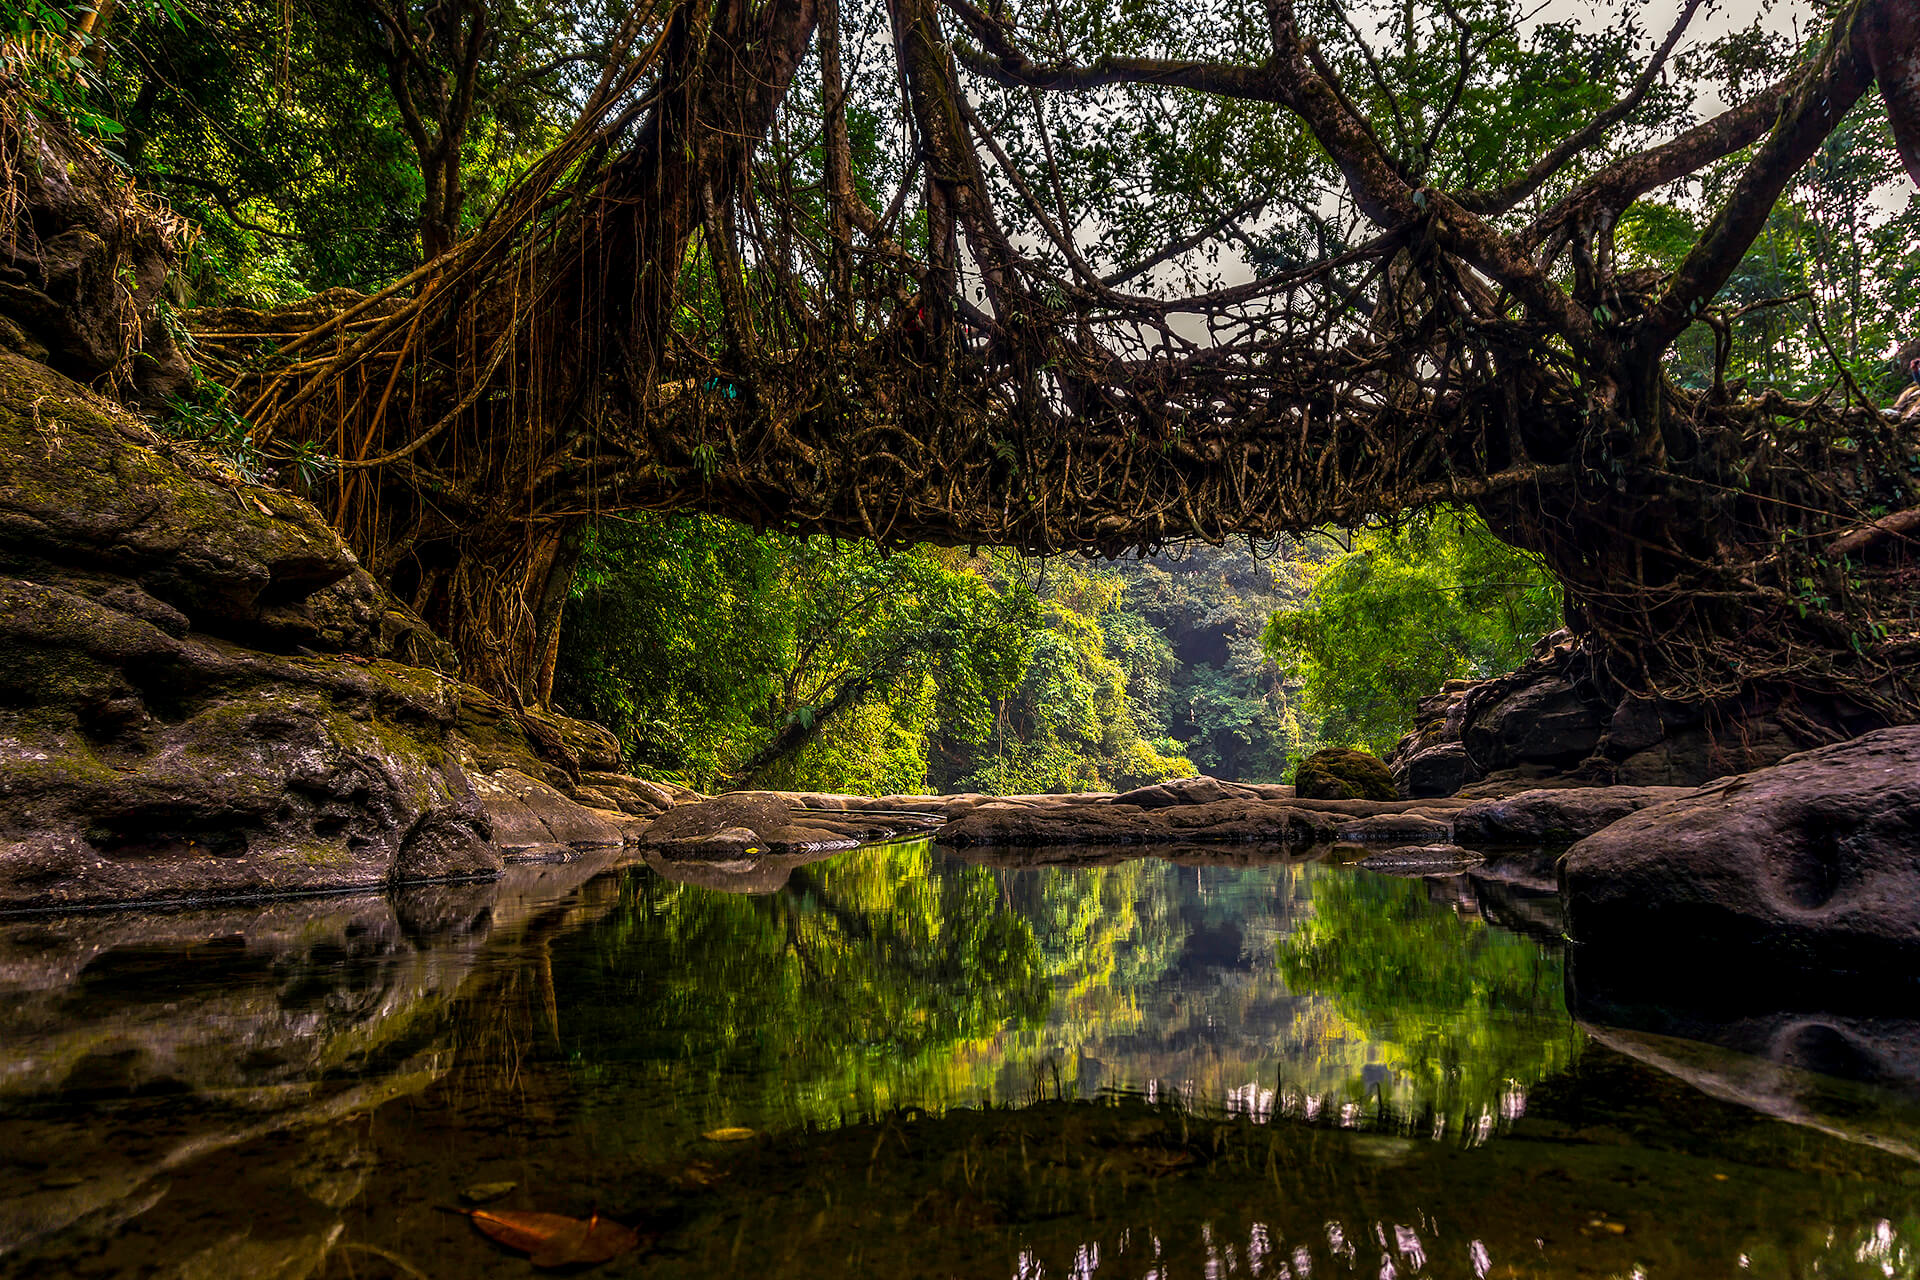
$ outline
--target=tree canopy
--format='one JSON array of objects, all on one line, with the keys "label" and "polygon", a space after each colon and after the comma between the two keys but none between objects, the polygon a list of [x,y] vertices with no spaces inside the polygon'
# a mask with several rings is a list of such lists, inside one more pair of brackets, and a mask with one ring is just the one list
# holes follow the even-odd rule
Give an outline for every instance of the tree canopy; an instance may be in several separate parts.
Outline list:
[{"label": "tree canopy", "polygon": [[[1704,3],[1687,0],[1669,30],[1644,30],[1628,4],[1595,23],[1540,22],[1510,0],[1152,5],[1093,0],[1026,8],[961,0],[709,0],[540,15],[507,0],[383,7],[335,32],[282,5],[280,60],[333,58],[328,75],[261,81],[254,104],[384,82],[351,126],[394,141],[424,264],[368,296],[273,313],[228,308],[194,317],[200,368],[228,391],[253,441],[322,448],[339,461],[322,494],[375,571],[453,636],[477,677],[535,703],[547,697],[584,526],[602,511],[697,507],[784,529],[911,541],[1103,551],[1307,529],[1450,503],[1476,507],[1499,535],[1543,557],[1610,678],[1694,698],[1767,684],[1837,698],[1863,723],[1913,715],[1916,603],[1905,533],[1917,473],[1912,424],[1882,415],[1884,345],[1912,323],[1911,215],[1869,216],[1870,197],[1920,166],[1916,18],[1896,0],[1824,3],[1797,44],[1755,28],[1706,42],[1691,35]],[[96,38],[116,101],[176,95],[206,117],[204,77],[149,52],[183,36],[161,3]],[[244,232],[280,197],[276,186],[223,211]],[[141,152],[153,175],[189,173],[177,155]]]}]

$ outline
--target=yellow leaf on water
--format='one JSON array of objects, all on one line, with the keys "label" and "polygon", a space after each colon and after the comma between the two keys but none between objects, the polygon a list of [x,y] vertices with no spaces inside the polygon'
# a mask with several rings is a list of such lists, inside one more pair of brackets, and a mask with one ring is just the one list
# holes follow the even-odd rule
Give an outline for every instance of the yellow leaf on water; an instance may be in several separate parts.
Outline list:
[{"label": "yellow leaf on water", "polygon": [[757,1136],[757,1132],[751,1128],[739,1127],[724,1127],[704,1132],[701,1136],[705,1140],[717,1142],[736,1142],[749,1140]]}]

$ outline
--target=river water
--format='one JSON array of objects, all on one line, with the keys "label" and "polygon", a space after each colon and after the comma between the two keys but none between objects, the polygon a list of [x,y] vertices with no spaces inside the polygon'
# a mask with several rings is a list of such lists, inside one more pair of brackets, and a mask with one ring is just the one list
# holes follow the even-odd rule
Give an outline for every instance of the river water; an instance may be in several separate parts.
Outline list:
[{"label": "river water", "polygon": [[[1641,1006],[1626,1029],[1573,1002],[1553,896],[1482,876],[1395,877],[1245,848],[1177,858],[1061,850],[958,857],[919,842],[865,848],[805,865],[692,867],[584,862],[512,869],[503,883],[162,913],[108,913],[0,921],[0,1276],[527,1277],[533,1267],[452,1211],[464,1204],[610,1218],[640,1231],[643,1243],[593,1275],[787,1277],[1550,1277],[1911,1276],[1920,1265],[1920,1034],[1911,1023],[1750,1007],[1718,1021]],[[1703,1026],[1734,1050],[1666,1034]]]}]

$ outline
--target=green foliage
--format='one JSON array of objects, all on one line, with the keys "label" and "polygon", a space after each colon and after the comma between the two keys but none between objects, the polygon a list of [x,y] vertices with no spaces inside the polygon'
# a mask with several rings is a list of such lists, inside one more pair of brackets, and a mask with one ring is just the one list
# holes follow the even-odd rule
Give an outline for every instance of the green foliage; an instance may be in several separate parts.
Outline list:
[{"label": "green foliage", "polygon": [[[102,150],[117,157],[117,137],[126,129],[105,104],[111,90],[103,70],[111,47],[91,27],[98,15],[94,7],[65,5],[49,0],[17,0],[0,19],[0,70],[16,72],[26,92],[41,108],[94,135]],[[127,10],[166,22],[183,31],[187,28],[184,13],[177,0],[126,0]]]},{"label": "green foliage", "polygon": [[627,745],[633,765],[713,788],[790,729],[793,746],[755,779],[765,785],[886,793],[925,786],[927,735],[935,730],[956,743],[979,743],[992,726],[993,700],[1017,684],[1027,660],[1036,616],[1033,598],[1016,580],[997,589],[974,571],[934,552],[883,553],[869,545],[755,534],[715,517],[607,521],[592,534],[569,610],[555,690],[565,706],[610,725]]},{"label": "green foliage", "polygon": [[196,376],[190,395],[169,395],[166,400],[167,413],[154,424],[168,436],[195,444],[221,458],[250,483],[285,483],[303,493],[313,493],[338,462],[312,442],[302,441],[276,452],[263,450],[254,437],[253,425],[235,409],[233,394],[228,388]]},{"label": "green foliage", "polygon": [[[434,111],[460,99],[440,41],[421,38],[399,62],[373,6],[342,0],[244,0],[188,8],[173,0],[139,0],[102,15],[103,33],[64,74],[40,73],[44,93],[71,117],[109,138],[123,164],[201,229],[182,282],[199,303],[284,301],[340,284],[370,291],[418,263],[427,184],[421,151],[439,142]],[[455,131],[456,212],[463,227],[475,226],[510,180],[555,143],[572,119],[613,8],[597,0],[490,0],[482,6],[488,31],[471,74],[472,110]],[[388,5],[424,37],[469,9],[418,0]],[[28,0],[16,21],[63,32],[76,11],[41,0]],[[424,122],[407,120],[394,85],[409,82],[427,107]]]},{"label": "green foliage", "polygon": [[1005,794],[1123,789],[1195,772],[1145,704],[1171,659],[1167,644],[1145,632],[1137,618],[1121,610],[1125,587],[1119,580],[1062,560],[1045,566],[1043,624],[1032,637],[1031,656],[1019,684],[999,706],[990,755],[945,746],[946,765],[937,780],[956,789]]},{"label": "green foliage", "polygon": [[937,788],[1005,793],[1123,788],[1194,772],[1160,717],[1176,664],[1169,639],[1126,605],[1122,577],[1058,561],[1037,574],[1016,556],[972,557],[929,549],[885,555],[869,545],[755,534],[732,522],[702,517],[604,521],[590,538],[568,612],[555,690],[562,706],[610,725],[626,744],[632,767],[709,788],[725,785],[770,750],[775,758],[757,765],[751,785],[886,794]]},{"label": "green foliage", "polygon": [[575,581],[556,679],[556,698],[569,709],[609,725],[625,744],[633,767],[710,784],[736,760],[736,743],[758,732],[762,714],[779,696],[778,674],[791,625],[777,596],[781,565],[778,548],[733,522],[703,517],[604,523],[594,530]]},{"label": "green foliage", "polygon": [[1270,656],[1301,683],[1300,704],[1322,744],[1360,747],[1383,755],[1410,725],[1415,703],[1450,679],[1479,678],[1507,671],[1525,659],[1533,639],[1560,626],[1558,586],[1530,557],[1498,541],[1477,518],[1442,510],[1393,528],[1370,529],[1355,535],[1351,553],[1307,571],[1312,588],[1302,607],[1273,614],[1261,638]]},{"label": "green foliage", "polygon": [[1307,590],[1302,568],[1323,554],[1315,545],[1287,542],[1259,556],[1243,545],[1197,547],[1169,557],[1123,560],[1107,570],[1126,585],[1123,609],[1134,621],[1108,628],[1124,634],[1130,626],[1165,643],[1167,660],[1151,680],[1136,680],[1145,713],[1184,746],[1184,753],[1202,773],[1228,779],[1281,783],[1288,773],[1288,758],[1302,735],[1291,687],[1258,640],[1262,628],[1272,612],[1297,604]]}]

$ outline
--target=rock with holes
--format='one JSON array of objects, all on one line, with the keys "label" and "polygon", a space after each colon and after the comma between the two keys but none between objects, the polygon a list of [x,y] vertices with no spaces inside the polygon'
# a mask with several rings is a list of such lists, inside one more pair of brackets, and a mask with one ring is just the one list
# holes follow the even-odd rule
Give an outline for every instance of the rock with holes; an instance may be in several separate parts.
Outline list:
[{"label": "rock with holes", "polygon": [[1627,816],[1574,846],[1561,865],[1572,933],[1587,954],[1586,965],[1619,979],[1642,973],[1659,984],[1680,973],[1709,982],[1752,983],[1762,971],[1791,984],[1829,983],[1840,972],[1852,982],[1910,988],[1920,969],[1920,726],[1880,730],[1836,746],[1793,756],[1774,766],[1717,782]]},{"label": "rock with holes", "polygon": [[446,673],[451,657],[403,608],[380,593],[313,506],[286,493],[248,483],[218,461],[175,449],[142,423],[46,366],[0,351],[0,909],[331,890],[493,874],[502,866],[481,801],[451,749],[460,685]]},{"label": "rock with holes", "polygon": [[268,653],[190,631],[172,634],[165,616],[135,601],[130,612],[61,586],[0,577],[0,907],[49,907],[386,886],[389,882],[493,874],[502,866],[480,798],[444,744],[456,707],[455,686],[437,673],[386,662]]}]

